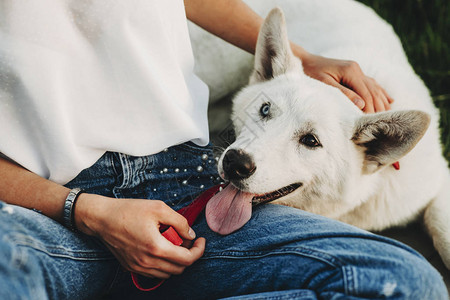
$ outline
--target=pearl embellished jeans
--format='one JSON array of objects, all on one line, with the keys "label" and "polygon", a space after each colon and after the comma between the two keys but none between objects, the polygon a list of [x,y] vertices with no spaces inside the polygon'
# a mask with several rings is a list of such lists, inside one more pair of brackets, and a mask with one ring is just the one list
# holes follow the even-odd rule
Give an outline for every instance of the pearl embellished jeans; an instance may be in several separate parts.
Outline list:
[{"label": "pearl embellished jeans", "polygon": [[[252,218],[241,230],[227,236],[220,236],[210,231],[203,217],[193,226],[198,236],[206,237],[207,243],[204,256],[179,276],[173,276],[154,292],[140,292],[132,285],[130,274],[124,271],[108,250],[97,239],[71,232],[56,222],[36,212],[0,202],[0,299],[214,299],[228,297],[245,299],[447,299],[447,292],[440,275],[415,251],[402,244],[332,220],[296,209],[271,204],[259,206],[254,210]],[[147,157],[133,157],[116,153],[106,153],[96,164],[80,173],[74,180],[67,184],[68,188],[80,187],[90,192],[112,197],[160,199],[177,210],[187,205],[202,191],[219,182],[212,150],[187,143]]]}]

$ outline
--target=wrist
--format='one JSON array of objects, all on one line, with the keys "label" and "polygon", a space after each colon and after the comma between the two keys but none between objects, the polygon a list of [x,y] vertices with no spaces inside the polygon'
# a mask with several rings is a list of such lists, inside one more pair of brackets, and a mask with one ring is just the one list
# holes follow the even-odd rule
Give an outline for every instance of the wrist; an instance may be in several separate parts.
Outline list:
[{"label": "wrist", "polygon": [[76,205],[74,209],[74,222],[76,227],[79,231],[92,236],[98,236],[98,229],[102,227],[101,224],[101,220],[102,212],[105,206],[104,201],[105,197],[99,195],[84,193],[79,196],[79,197]]}]

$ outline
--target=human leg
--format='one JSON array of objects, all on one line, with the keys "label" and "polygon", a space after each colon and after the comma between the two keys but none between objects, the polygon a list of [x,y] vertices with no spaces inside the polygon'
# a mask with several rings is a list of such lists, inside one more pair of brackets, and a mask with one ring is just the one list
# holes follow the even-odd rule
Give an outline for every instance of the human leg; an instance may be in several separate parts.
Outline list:
[{"label": "human leg", "polygon": [[84,299],[92,297],[108,290],[109,285],[112,281],[118,268],[118,264],[110,253],[93,239],[72,232],[56,222],[36,212],[16,206],[10,205],[0,202],[0,299]]},{"label": "human leg", "polygon": [[207,238],[207,247],[204,257],[189,268],[180,276],[174,276],[154,292],[143,294],[137,293],[135,297],[177,299],[209,299],[251,294],[250,298],[271,299],[296,295],[298,299],[368,299],[388,298],[393,299],[446,299],[447,292],[440,276],[420,255],[410,248],[392,240],[369,233],[351,226],[291,208],[274,205],[266,205],[256,209],[252,218],[242,229],[228,236],[219,236],[208,229],[203,219],[194,228],[198,235]]}]

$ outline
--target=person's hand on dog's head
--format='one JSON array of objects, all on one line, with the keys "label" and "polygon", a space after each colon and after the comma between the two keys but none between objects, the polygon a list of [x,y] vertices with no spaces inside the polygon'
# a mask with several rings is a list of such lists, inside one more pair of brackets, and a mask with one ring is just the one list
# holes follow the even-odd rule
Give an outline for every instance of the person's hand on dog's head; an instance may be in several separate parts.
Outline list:
[{"label": "person's hand on dog's head", "polygon": [[333,59],[311,54],[307,52],[302,48],[296,45],[292,45],[294,54],[301,58],[303,67],[305,74],[311,77],[338,88],[356,105],[366,113],[382,112],[390,109],[390,104],[394,101],[387,93],[374,79],[367,76],[363,73],[359,65],[353,61]]}]

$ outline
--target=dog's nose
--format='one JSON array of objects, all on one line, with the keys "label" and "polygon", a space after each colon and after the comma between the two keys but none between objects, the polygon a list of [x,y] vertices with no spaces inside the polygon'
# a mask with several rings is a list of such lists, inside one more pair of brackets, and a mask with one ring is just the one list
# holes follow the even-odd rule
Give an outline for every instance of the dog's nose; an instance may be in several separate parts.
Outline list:
[{"label": "dog's nose", "polygon": [[253,160],[250,155],[245,152],[241,149],[238,150],[234,149],[229,149],[225,154],[222,163],[223,168],[225,176],[228,180],[238,179],[237,180],[248,178],[255,172],[256,168],[255,164]]}]

